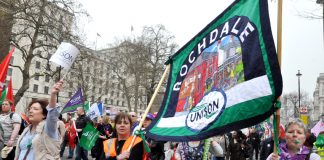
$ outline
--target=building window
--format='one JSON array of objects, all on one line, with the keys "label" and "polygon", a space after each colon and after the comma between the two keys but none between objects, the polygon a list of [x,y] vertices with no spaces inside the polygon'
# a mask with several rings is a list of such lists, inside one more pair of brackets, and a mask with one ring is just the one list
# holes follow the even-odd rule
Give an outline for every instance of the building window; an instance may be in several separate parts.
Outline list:
[{"label": "building window", "polygon": [[47,71],[50,71],[51,68],[49,63],[47,63],[46,68]]},{"label": "building window", "polygon": [[99,88],[99,92],[101,95],[102,91],[102,88]]},{"label": "building window", "polygon": [[50,80],[50,76],[49,75],[45,75],[45,82],[49,82]]},{"label": "building window", "polygon": [[12,68],[8,68],[8,76],[12,76],[12,71],[13,69]]},{"label": "building window", "polygon": [[14,62],[14,57],[12,56],[10,60],[10,61],[11,66]]},{"label": "building window", "polygon": [[116,105],[119,106],[119,100],[117,100]]},{"label": "building window", "polygon": [[113,104],[113,100],[111,98],[110,103],[112,106]]},{"label": "building window", "polygon": [[38,85],[34,84],[33,88],[33,92],[38,93]]},{"label": "building window", "polygon": [[73,88],[73,82],[70,82],[69,85],[70,88]]},{"label": "building window", "polygon": [[111,97],[115,96],[114,95],[114,91],[111,91]]},{"label": "building window", "polygon": [[109,99],[105,98],[105,104],[108,104],[108,100]]},{"label": "building window", "polygon": [[122,101],[122,106],[125,106],[124,101]]},{"label": "building window", "polygon": [[41,63],[38,61],[36,61],[36,66],[35,67],[36,69],[40,69],[40,67]]},{"label": "building window", "polygon": [[[39,75],[35,75],[34,79],[37,80],[39,80]],[[34,73],[37,74],[39,73]]]},{"label": "building window", "polygon": [[72,94],[74,93],[70,92],[69,93],[69,97],[72,97]]},{"label": "building window", "polygon": [[46,86],[44,88],[44,94],[48,94],[49,90],[49,88],[50,87]]},{"label": "building window", "polygon": [[94,96],[91,96],[91,101],[94,102]]}]

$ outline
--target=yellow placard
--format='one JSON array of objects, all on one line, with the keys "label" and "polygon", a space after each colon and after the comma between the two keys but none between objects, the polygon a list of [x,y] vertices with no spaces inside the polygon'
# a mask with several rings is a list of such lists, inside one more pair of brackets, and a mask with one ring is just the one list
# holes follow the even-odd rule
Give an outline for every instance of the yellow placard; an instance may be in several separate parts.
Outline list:
[{"label": "yellow placard", "polygon": [[306,126],[308,123],[308,115],[300,115],[300,118]]}]

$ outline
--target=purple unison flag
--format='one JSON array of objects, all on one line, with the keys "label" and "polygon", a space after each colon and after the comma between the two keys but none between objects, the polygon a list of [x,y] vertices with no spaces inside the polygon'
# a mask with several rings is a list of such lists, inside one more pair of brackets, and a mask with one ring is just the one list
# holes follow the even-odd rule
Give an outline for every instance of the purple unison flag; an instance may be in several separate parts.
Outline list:
[{"label": "purple unison flag", "polygon": [[83,106],[83,96],[81,88],[80,87],[77,91],[71,98],[64,107],[62,111],[61,110],[61,114],[68,112],[73,112],[75,111],[77,107]]}]

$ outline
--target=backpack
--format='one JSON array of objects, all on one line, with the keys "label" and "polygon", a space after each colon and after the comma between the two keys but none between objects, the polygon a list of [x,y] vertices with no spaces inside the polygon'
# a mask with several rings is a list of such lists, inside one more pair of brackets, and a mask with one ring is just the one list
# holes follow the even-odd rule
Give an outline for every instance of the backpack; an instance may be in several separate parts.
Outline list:
[{"label": "backpack", "polygon": [[[18,135],[21,135],[24,130],[28,124],[25,120],[20,117],[21,119],[20,129],[18,133]],[[10,113],[10,116],[9,116],[12,121],[13,114],[15,113]]]}]

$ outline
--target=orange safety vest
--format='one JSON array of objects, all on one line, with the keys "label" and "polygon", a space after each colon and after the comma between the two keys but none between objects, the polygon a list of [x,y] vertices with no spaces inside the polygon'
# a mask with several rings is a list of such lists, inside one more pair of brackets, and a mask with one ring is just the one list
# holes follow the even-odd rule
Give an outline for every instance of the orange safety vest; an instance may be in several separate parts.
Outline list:
[{"label": "orange safety vest", "polygon": [[[117,138],[113,138],[111,139],[105,140],[103,143],[105,156],[106,158],[109,157],[115,157],[117,156],[116,147],[116,142]],[[133,136],[130,136],[125,142],[123,145],[121,152],[122,153],[123,151],[127,151],[127,150],[129,147],[133,138]],[[133,146],[134,146],[142,141],[142,139],[140,137],[136,136]],[[143,160],[146,160],[146,154],[144,150]]]}]

